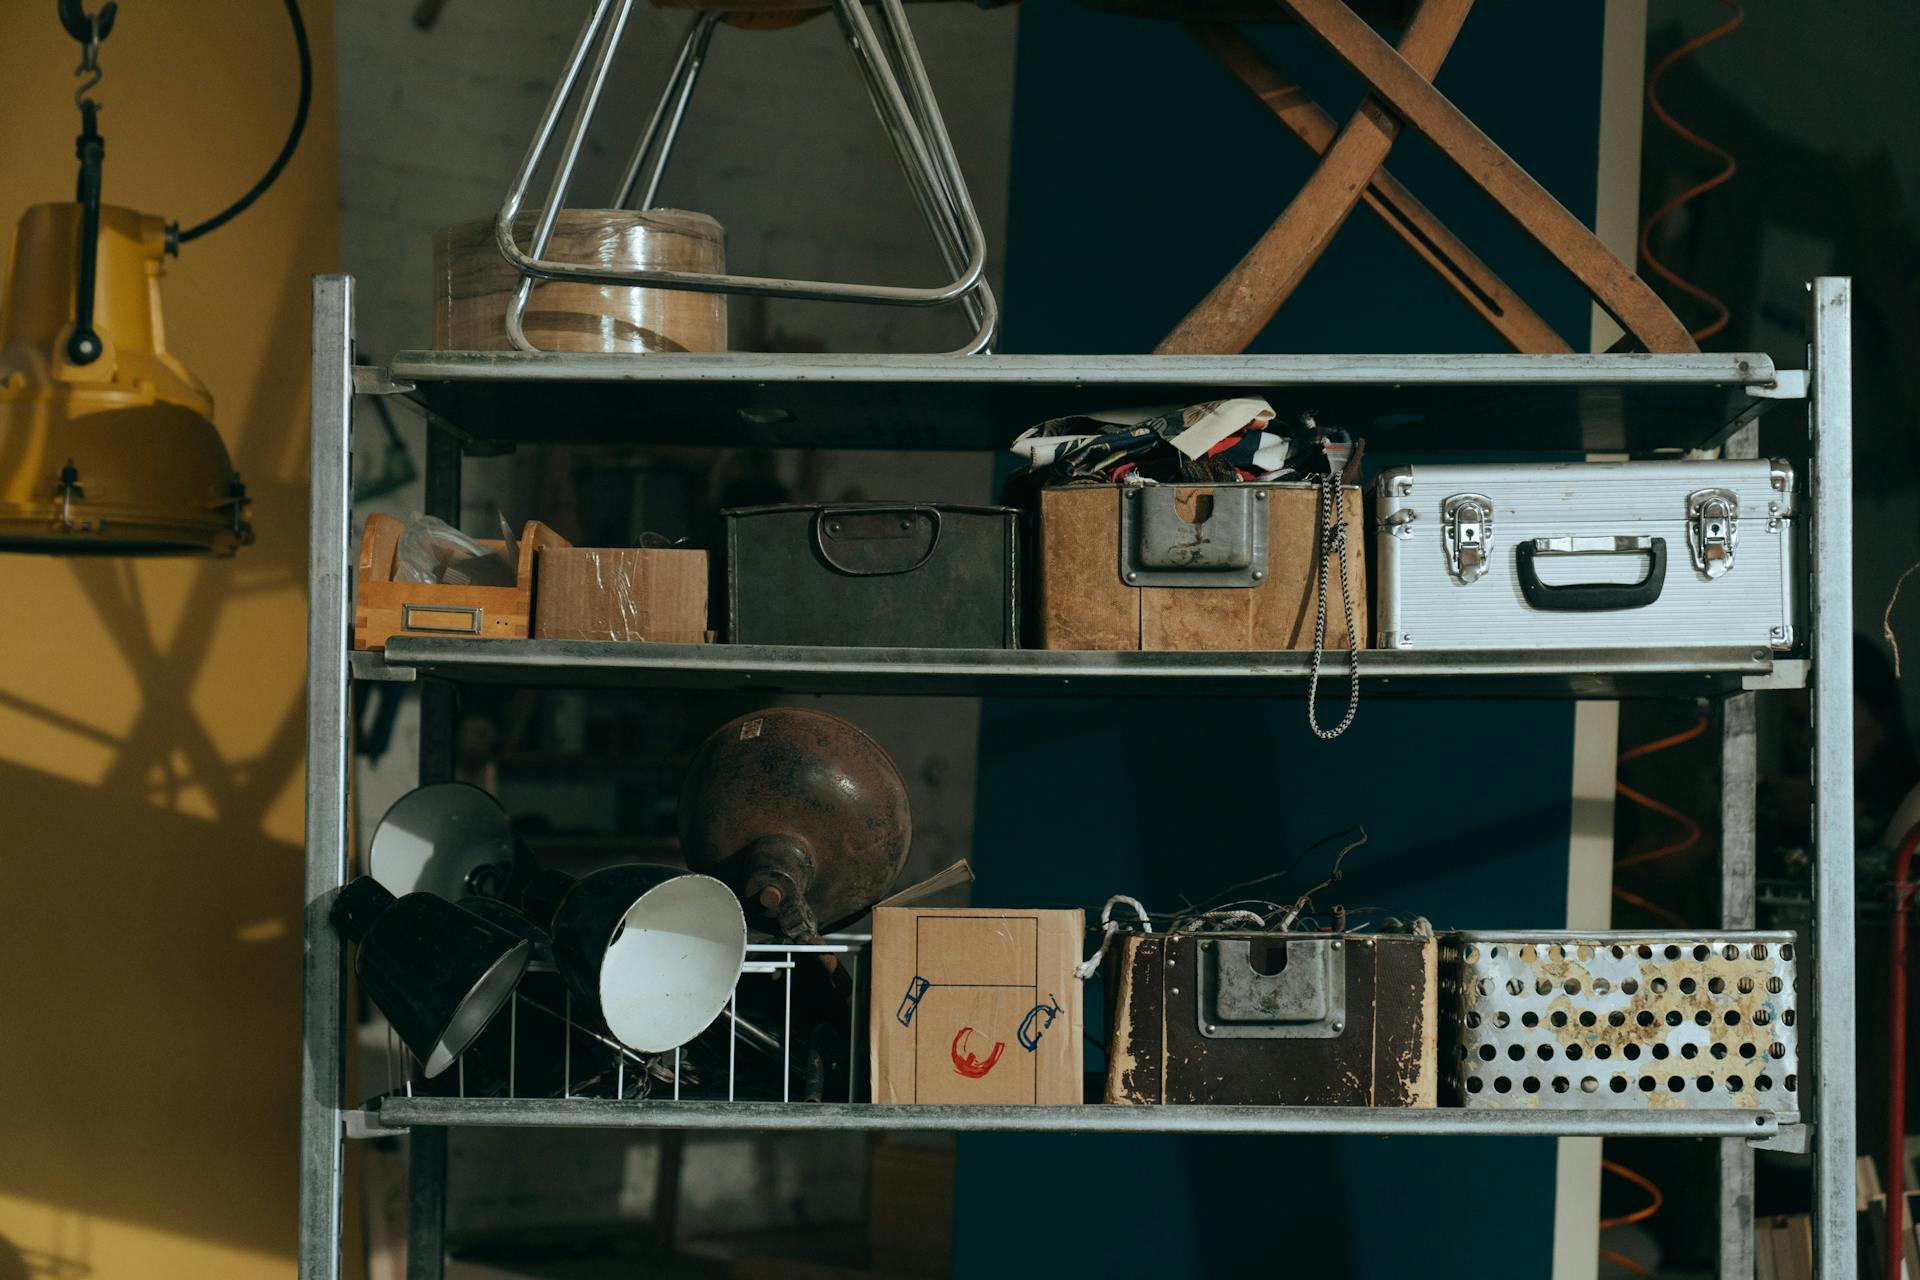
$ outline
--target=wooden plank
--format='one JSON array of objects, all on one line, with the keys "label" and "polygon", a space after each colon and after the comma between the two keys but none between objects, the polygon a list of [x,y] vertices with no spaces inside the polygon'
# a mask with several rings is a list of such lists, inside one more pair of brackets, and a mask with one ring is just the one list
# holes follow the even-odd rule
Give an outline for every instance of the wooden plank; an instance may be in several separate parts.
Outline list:
[{"label": "wooden plank", "polygon": [[[1571,352],[1572,347],[1507,284],[1383,167],[1375,170],[1360,199],[1516,351],[1531,354]],[[1302,143],[1319,156],[1335,145],[1340,125],[1286,77],[1236,28],[1224,23],[1189,22],[1185,28]],[[1276,297],[1264,305],[1265,315],[1254,332],[1272,318],[1285,297]],[[1283,233],[1277,221],[1262,239]]]},{"label": "wooden plank", "polygon": [[1651,290],[1589,230],[1430,83],[1431,69],[1403,55],[1374,32],[1340,0],[1280,0],[1370,87],[1404,124],[1423,135],[1581,282],[1605,311],[1651,352],[1690,352],[1699,349],[1685,327]]},{"label": "wooden plank", "polygon": [[1811,1217],[1803,1213],[1789,1216],[1782,1220],[1784,1225],[1776,1228],[1774,1249],[1779,1280],[1813,1280],[1813,1261]]},{"label": "wooden plank", "polygon": [[[1349,215],[1399,135],[1400,122],[1370,95],[1325,153],[1320,165],[1261,239],[1155,349],[1159,354],[1199,354],[1243,351],[1301,281]],[[1419,75],[1432,75],[1445,58],[1473,0],[1424,0],[1404,30],[1401,48]]]}]

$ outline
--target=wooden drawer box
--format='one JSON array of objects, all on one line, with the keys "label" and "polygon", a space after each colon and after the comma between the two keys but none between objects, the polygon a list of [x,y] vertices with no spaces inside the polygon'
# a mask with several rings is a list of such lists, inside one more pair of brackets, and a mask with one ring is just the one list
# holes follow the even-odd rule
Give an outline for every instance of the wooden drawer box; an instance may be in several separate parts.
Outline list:
[{"label": "wooden drawer box", "polygon": [[[361,544],[355,607],[354,649],[379,650],[395,635],[509,639],[530,637],[533,609],[536,553],[543,547],[565,547],[571,544],[539,522],[528,522],[520,540],[516,585],[509,587],[416,583],[393,580],[399,540],[406,524],[383,513],[368,517]],[[483,546],[504,549],[504,542],[480,540]]]},{"label": "wooden drawer box", "polygon": [[[1149,486],[1091,485],[1042,489],[1040,493],[1038,571],[1039,648],[1074,650],[1299,650],[1312,648],[1317,599],[1320,490],[1313,484],[1172,484]],[[1343,522],[1347,529],[1347,576],[1362,645],[1368,636],[1362,495],[1350,486],[1343,496]],[[1331,651],[1347,647],[1346,628],[1336,564],[1330,570],[1324,646]]]}]

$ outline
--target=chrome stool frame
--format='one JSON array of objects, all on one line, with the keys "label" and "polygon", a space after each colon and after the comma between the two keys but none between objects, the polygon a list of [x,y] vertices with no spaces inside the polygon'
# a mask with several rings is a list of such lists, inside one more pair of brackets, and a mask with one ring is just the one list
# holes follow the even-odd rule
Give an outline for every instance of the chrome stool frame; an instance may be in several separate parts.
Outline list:
[{"label": "chrome stool frame", "polygon": [[[517,350],[536,352],[523,331],[523,316],[535,281],[542,280],[902,306],[962,305],[976,330],[969,343],[951,354],[966,355],[988,350],[998,325],[998,309],[985,277],[985,238],[900,1],[874,0],[880,20],[876,31],[860,0],[831,0],[842,32],[860,65],[871,100],[947,267],[955,274],[950,282],[926,288],[597,266],[544,258],[583,144],[636,0],[595,0],[496,219],[496,240],[501,254],[522,276],[505,318],[507,334]],[[641,209],[652,207],[721,12],[702,12],[692,21],[664,90],[614,193],[613,207],[627,208],[638,188]],[[515,241],[513,223],[584,73],[584,78],[528,252]]]}]

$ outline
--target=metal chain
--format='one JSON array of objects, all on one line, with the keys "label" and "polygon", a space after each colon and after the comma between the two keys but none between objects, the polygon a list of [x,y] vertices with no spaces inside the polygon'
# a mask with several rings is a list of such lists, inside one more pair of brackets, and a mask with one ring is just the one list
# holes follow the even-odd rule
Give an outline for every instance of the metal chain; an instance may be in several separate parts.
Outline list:
[{"label": "metal chain", "polygon": [[[1339,476],[1330,472],[1323,478],[1321,508],[1322,528],[1314,641],[1311,660],[1307,710],[1310,728],[1321,739],[1337,738],[1350,726],[1356,716],[1360,694],[1358,663],[1359,646],[1350,587],[1346,548],[1347,532],[1343,517],[1344,491]],[[1325,647],[1326,604],[1329,585],[1329,562],[1337,558],[1347,633],[1349,673],[1349,699],[1343,719],[1332,729],[1322,728],[1317,719],[1316,698]]]}]

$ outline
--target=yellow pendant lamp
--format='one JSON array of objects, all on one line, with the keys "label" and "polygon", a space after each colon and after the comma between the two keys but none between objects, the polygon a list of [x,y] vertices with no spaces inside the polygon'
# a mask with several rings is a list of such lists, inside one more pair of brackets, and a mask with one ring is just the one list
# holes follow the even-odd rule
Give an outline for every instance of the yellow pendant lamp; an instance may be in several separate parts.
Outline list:
[{"label": "yellow pendant lamp", "polygon": [[289,161],[303,129],[311,93],[310,55],[296,0],[286,0],[300,57],[301,91],[293,129],[273,166],[255,187],[220,214],[186,231],[137,210],[99,203],[104,144],[96,127],[99,105],[84,95],[99,81],[98,48],[113,25],[117,4],[86,15],[79,0],[59,0],[62,24],[84,46],[80,73],[92,76],[74,95],[82,114],[78,200],[30,207],[15,230],[0,308],[0,550],[101,555],[230,555],[253,540],[244,488],[212,420],[213,404],[209,390],[166,347],[160,288],[165,256],[237,215],[263,193]]},{"label": "yellow pendant lamp", "polygon": [[74,332],[75,277],[84,218],[80,203],[32,206],[17,227],[0,321],[0,549],[95,554],[230,554],[252,539],[243,489],[211,418],[213,406],[208,389],[165,348],[159,284],[166,240],[164,220],[116,206],[100,208],[94,325],[101,351],[91,362],[76,365],[67,351]]}]

